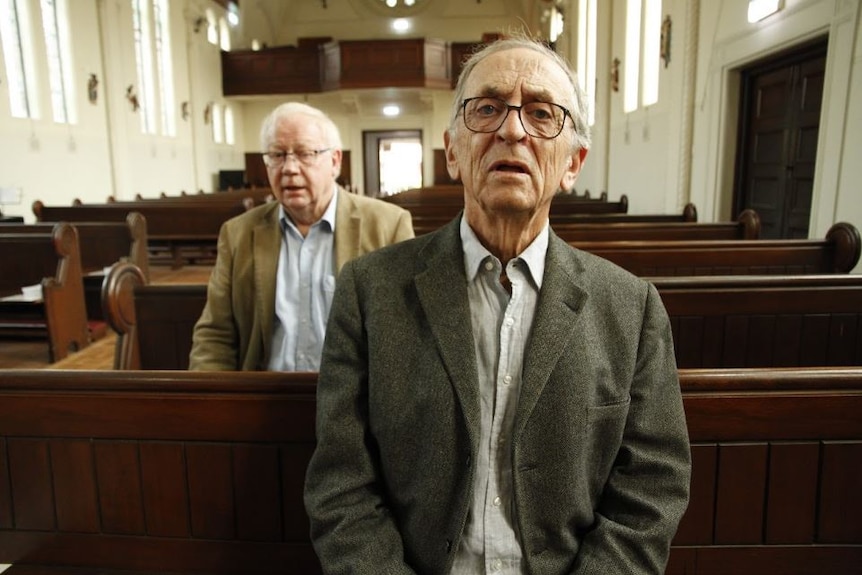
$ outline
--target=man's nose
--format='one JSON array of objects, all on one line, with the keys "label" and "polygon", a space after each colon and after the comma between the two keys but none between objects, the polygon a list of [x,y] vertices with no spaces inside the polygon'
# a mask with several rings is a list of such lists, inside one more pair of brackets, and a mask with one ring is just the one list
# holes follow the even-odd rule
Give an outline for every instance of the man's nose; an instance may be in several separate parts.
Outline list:
[{"label": "man's nose", "polygon": [[519,109],[509,109],[508,113],[504,119],[503,122],[497,132],[500,136],[507,140],[517,141],[524,138],[526,134],[522,123],[520,117]]}]

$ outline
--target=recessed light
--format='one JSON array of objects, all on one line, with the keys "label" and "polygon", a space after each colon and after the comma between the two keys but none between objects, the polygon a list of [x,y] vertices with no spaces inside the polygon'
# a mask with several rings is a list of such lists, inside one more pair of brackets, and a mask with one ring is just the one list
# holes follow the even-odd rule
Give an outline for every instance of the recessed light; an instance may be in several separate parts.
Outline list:
[{"label": "recessed light", "polygon": [[392,29],[397,32],[402,33],[408,31],[410,28],[410,21],[403,18],[399,18],[392,21]]},{"label": "recessed light", "polygon": [[383,107],[382,111],[384,115],[389,117],[398,116],[400,113],[400,107],[396,105],[387,105]]}]

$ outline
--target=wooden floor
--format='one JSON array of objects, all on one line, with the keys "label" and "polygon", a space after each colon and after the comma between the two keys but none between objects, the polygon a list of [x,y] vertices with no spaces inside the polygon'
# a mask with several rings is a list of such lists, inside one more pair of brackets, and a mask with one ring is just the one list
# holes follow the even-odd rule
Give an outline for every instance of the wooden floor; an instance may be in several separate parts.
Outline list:
[{"label": "wooden floor", "polygon": [[[0,369],[84,369],[107,370],[112,369],[116,335],[108,329],[105,336],[92,343],[88,347],[53,364],[49,362],[47,342],[38,340],[20,341],[0,339]],[[165,266],[150,266],[151,283],[190,284],[207,283],[212,267],[190,265],[176,270]]]}]

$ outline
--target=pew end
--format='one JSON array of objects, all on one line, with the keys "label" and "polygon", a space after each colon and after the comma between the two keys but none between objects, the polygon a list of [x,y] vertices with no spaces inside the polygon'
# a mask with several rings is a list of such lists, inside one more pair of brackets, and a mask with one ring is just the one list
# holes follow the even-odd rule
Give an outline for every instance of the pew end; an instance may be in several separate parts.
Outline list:
[{"label": "pew end", "polygon": [[119,262],[112,266],[104,278],[101,293],[101,300],[104,316],[110,326],[117,335],[113,366],[113,370],[125,370],[140,369],[141,365],[138,341],[137,324],[134,302],[134,291],[137,286],[146,285],[148,280],[138,266],[128,262]]},{"label": "pew end", "polygon": [[[77,230],[70,224],[62,222],[41,233],[0,233],[0,245],[3,253],[0,259],[0,273],[3,277],[2,295],[6,296],[0,303],[0,321],[4,335],[47,338],[49,361],[54,362],[88,346],[90,342],[90,334],[88,329],[80,251]],[[36,283],[41,286],[41,299],[33,300],[15,296],[22,286]]]}]

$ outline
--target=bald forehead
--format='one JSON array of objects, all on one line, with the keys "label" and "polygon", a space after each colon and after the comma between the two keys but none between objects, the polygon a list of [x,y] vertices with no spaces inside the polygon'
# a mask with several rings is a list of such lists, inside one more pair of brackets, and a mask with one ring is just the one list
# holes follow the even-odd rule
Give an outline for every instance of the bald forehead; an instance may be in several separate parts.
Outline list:
[{"label": "bald forehead", "polygon": [[522,99],[558,102],[568,102],[571,98],[572,87],[566,74],[557,63],[541,53],[527,48],[517,48],[491,54],[477,64],[467,80],[465,88],[465,97],[484,96],[496,96],[507,100],[513,96],[520,95]]}]

